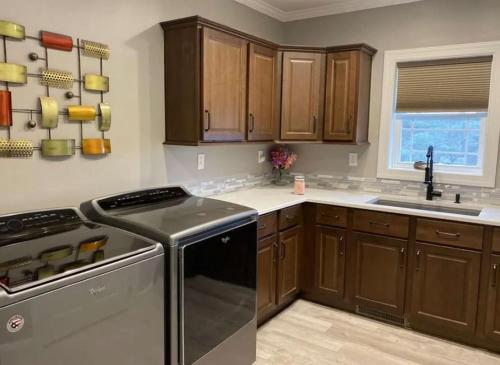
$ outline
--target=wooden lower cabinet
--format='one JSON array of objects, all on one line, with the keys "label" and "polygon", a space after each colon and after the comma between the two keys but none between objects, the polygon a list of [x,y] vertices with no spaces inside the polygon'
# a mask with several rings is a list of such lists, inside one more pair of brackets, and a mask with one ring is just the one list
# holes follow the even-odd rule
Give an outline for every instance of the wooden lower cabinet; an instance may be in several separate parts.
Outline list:
[{"label": "wooden lower cabinet", "polygon": [[[434,333],[452,338],[474,336],[476,324],[481,258],[481,254],[474,251],[416,242],[413,260],[413,275],[409,323],[411,327],[430,333]],[[500,320],[496,325],[500,325]]]},{"label": "wooden lower cabinet", "polygon": [[258,258],[257,305],[257,312],[258,318],[263,318],[275,308],[277,304],[276,290],[277,278],[277,252],[278,246],[276,234],[269,237],[259,240]]},{"label": "wooden lower cabinet", "polygon": [[346,233],[344,229],[340,229],[321,226],[317,226],[316,231],[314,248],[315,252],[314,277],[314,286],[313,290],[319,295],[333,299],[342,299],[344,295],[345,284],[344,282],[345,276],[346,252]]},{"label": "wooden lower cabinet", "polygon": [[278,275],[278,304],[284,303],[295,297],[299,291],[299,256],[301,237],[301,226],[295,226],[295,227],[282,231],[279,235],[279,252]]},{"label": "wooden lower cabinet", "polygon": [[381,311],[385,313],[402,316],[404,312],[404,306],[406,267],[406,261],[407,241],[388,237],[368,234],[354,233],[353,238],[355,253],[355,263],[354,274],[355,278],[354,293],[354,303],[360,307],[360,311],[367,309]]},{"label": "wooden lower cabinet", "polygon": [[500,255],[490,255],[490,265],[487,269],[489,274],[488,275],[487,299],[486,308],[485,331],[486,337],[491,340],[499,342],[497,346],[500,350],[500,285],[499,281],[500,259]]}]

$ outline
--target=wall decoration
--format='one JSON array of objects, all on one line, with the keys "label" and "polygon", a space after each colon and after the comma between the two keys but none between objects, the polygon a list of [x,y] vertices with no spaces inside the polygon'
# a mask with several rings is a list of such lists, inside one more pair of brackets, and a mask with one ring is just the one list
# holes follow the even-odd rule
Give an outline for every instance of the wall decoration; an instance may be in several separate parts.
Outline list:
[{"label": "wall decoration", "polygon": [[52,97],[45,97],[43,96],[39,98],[41,107],[41,112],[42,116],[41,125],[44,128],[56,128],[58,124],[59,115],[59,111],[58,104],[56,99]]},{"label": "wall decoration", "polygon": [[73,49],[73,41],[72,37],[66,35],[44,31],[40,31],[40,42],[42,46],[48,48],[62,51],[71,52]]},{"label": "wall decoration", "polygon": [[86,74],[84,77],[84,86],[86,90],[93,91],[97,91],[108,92],[109,90],[109,77],[93,74]]},{"label": "wall decoration", "polygon": [[8,140],[4,139],[0,139],[0,157],[32,157],[34,149],[32,142],[27,140],[14,140],[10,139]]},{"label": "wall decoration", "polygon": [[65,89],[69,89],[73,88],[74,80],[73,76],[70,72],[48,69],[43,69],[41,72],[41,84],[48,87],[58,88]]},{"label": "wall decoration", "polygon": [[[110,49],[108,45],[92,41],[76,39],[68,35],[42,30],[35,36],[28,35],[24,26],[8,21],[0,20],[0,41],[3,40],[3,60],[0,64],[0,98],[0,157],[31,157],[34,151],[40,151],[42,156],[46,158],[74,156],[77,150],[81,150],[82,155],[105,155],[111,153],[111,140],[105,137],[105,132],[109,132],[111,125],[111,106],[104,101],[104,93],[109,92],[109,77],[103,75],[103,61],[110,58]],[[15,107],[15,96],[9,88],[10,83],[25,85],[32,79],[38,79],[45,88],[45,95],[40,95],[37,109]],[[38,73],[29,73],[26,65],[8,62],[8,40],[37,41],[36,47],[42,47],[42,52],[36,49],[28,53],[28,59],[34,62],[44,62]],[[24,122],[27,129],[42,128],[47,131],[48,137],[41,140],[39,146],[34,146],[33,142],[23,139],[13,138],[11,130],[15,113],[28,114],[29,118]],[[49,65],[49,52],[65,52],[75,54],[77,59],[77,78],[73,77],[73,72],[53,69]],[[79,138],[52,138],[52,130],[58,127],[60,115],[64,117],[63,121],[80,122]],[[98,59],[99,73],[82,73],[81,55]],[[96,128],[101,134],[101,138],[85,138],[83,124],[97,120]],[[64,101],[51,96],[51,88],[67,89],[64,95],[65,100],[77,99],[77,104],[64,105]],[[84,90],[100,94],[100,101],[97,106],[84,104]],[[76,82],[78,92],[73,91]],[[5,129],[7,137],[1,135]],[[45,273],[43,269],[39,274],[43,276]],[[75,65],[72,61],[67,67]],[[40,116],[37,123],[36,115]]]},{"label": "wall decoration", "polygon": [[82,40],[81,45],[82,54],[89,57],[100,58],[106,60],[108,60],[110,55],[110,50],[108,46],[104,44],[96,42],[94,42],[86,40]]},{"label": "wall decoration", "polygon": [[27,84],[27,69],[25,65],[21,65],[17,64],[0,62],[0,81],[13,83],[20,84]]},{"label": "wall decoration", "polygon": [[25,27],[21,25],[12,22],[6,21],[1,21],[0,19],[0,35],[3,36],[11,38],[24,40],[25,38]]},{"label": "wall decoration", "polygon": [[76,146],[74,139],[43,139],[41,142],[41,152],[44,157],[62,157],[71,156],[75,154]]},{"label": "wall decoration", "polygon": [[100,114],[101,116],[99,122],[99,129],[102,131],[109,131],[111,126],[111,108],[108,104],[104,103],[100,103],[99,106]]},{"label": "wall decoration", "polygon": [[111,143],[109,139],[100,139],[93,138],[89,139],[82,139],[82,151],[84,155],[103,155],[111,153]]},{"label": "wall decoration", "polygon": [[97,114],[95,106],[81,105],[68,105],[68,119],[71,121],[94,121]]},{"label": "wall decoration", "polygon": [[6,90],[0,90],[0,126],[8,126],[6,127],[12,126],[12,120],[13,122],[12,113],[12,109],[11,92]]}]

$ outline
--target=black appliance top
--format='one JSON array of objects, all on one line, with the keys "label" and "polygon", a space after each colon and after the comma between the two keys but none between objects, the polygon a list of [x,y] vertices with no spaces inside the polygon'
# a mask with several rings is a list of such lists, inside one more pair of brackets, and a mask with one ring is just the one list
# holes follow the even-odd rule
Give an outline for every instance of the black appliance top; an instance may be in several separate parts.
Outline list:
[{"label": "black appliance top", "polygon": [[118,229],[87,222],[82,219],[75,208],[50,210],[0,216],[0,287],[9,292],[16,292],[50,281],[92,268],[106,263],[155,249],[154,243]]},{"label": "black appliance top", "polygon": [[82,204],[81,209],[86,216],[95,221],[122,228],[163,243],[173,244],[182,238],[205,232],[240,221],[256,219],[257,212],[250,208],[213,199],[193,196],[179,186],[154,189],[141,190],[93,200]]}]

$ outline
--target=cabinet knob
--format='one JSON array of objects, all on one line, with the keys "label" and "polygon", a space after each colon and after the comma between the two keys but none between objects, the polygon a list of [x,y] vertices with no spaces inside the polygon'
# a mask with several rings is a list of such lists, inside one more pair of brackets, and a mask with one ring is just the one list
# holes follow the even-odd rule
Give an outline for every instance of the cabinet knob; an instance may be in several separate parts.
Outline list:
[{"label": "cabinet knob", "polygon": [[492,287],[496,287],[497,283],[497,276],[498,266],[497,264],[493,264],[492,267]]}]

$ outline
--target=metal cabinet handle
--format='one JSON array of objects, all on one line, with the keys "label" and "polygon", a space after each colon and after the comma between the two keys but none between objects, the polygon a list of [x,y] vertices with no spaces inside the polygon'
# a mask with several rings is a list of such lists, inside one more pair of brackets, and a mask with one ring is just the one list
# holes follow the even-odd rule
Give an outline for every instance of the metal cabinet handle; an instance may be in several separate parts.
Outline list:
[{"label": "metal cabinet handle", "polygon": [[250,120],[249,127],[250,127],[249,130],[250,133],[254,132],[255,126],[255,118],[253,113],[249,113],[249,122]]},{"label": "metal cabinet handle", "polygon": [[295,216],[286,215],[285,218],[287,221],[291,221],[291,220],[295,219]]},{"label": "metal cabinet handle", "polygon": [[497,284],[497,272],[498,266],[497,264],[493,264],[492,267],[493,271],[492,275],[492,287],[494,287],[495,288]]},{"label": "metal cabinet handle", "polygon": [[205,110],[205,113],[207,117],[207,129],[206,127],[205,132],[208,132],[210,130],[211,124],[211,116],[209,111],[207,110]]},{"label": "metal cabinet handle", "polygon": [[349,114],[348,119],[346,131],[349,135],[351,132],[351,126],[353,118],[352,114]]},{"label": "metal cabinet handle", "polygon": [[418,271],[420,268],[420,252],[421,254],[420,250],[417,250],[416,253],[416,270]]},{"label": "metal cabinet handle", "polygon": [[339,239],[340,247],[339,251],[339,255],[344,255],[345,251],[344,239],[343,236],[340,236]]},{"label": "metal cabinet handle", "polygon": [[333,218],[331,219],[337,220],[341,217],[337,215],[333,216],[331,216],[327,213],[323,213],[325,212],[321,213],[321,216],[326,217]]},{"label": "metal cabinet handle", "polygon": [[454,233],[444,232],[437,230],[435,232],[437,236],[439,236],[445,238],[452,238],[456,239],[460,238],[460,233]]},{"label": "metal cabinet handle", "polygon": [[273,243],[272,258],[272,262],[275,263],[276,263],[277,259],[276,261],[278,246],[277,242]]},{"label": "metal cabinet handle", "polygon": [[400,256],[401,260],[400,263],[400,268],[404,268],[405,258],[405,249],[403,246],[400,250]]},{"label": "metal cabinet handle", "polygon": [[315,116],[313,116],[313,133],[316,133],[317,129],[317,117]]},{"label": "metal cabinet handle", "polygon": [[258,229],[258,230],[262,230],[266,228],[266,224],[263,224],[259,226]]},{"label": "metal cabinet handle", "polygon": [[385,228],[389,228],[390,226],[391,225],[387,223],[375,222],[371,221],[370,220],[369,225],[377,226],[381,226]]},{"label": "metal cabinet handle", "polygon": [[284,260],[286,256],[286,243],[283,241],[280,242],[281,250],[280,260]]}]

